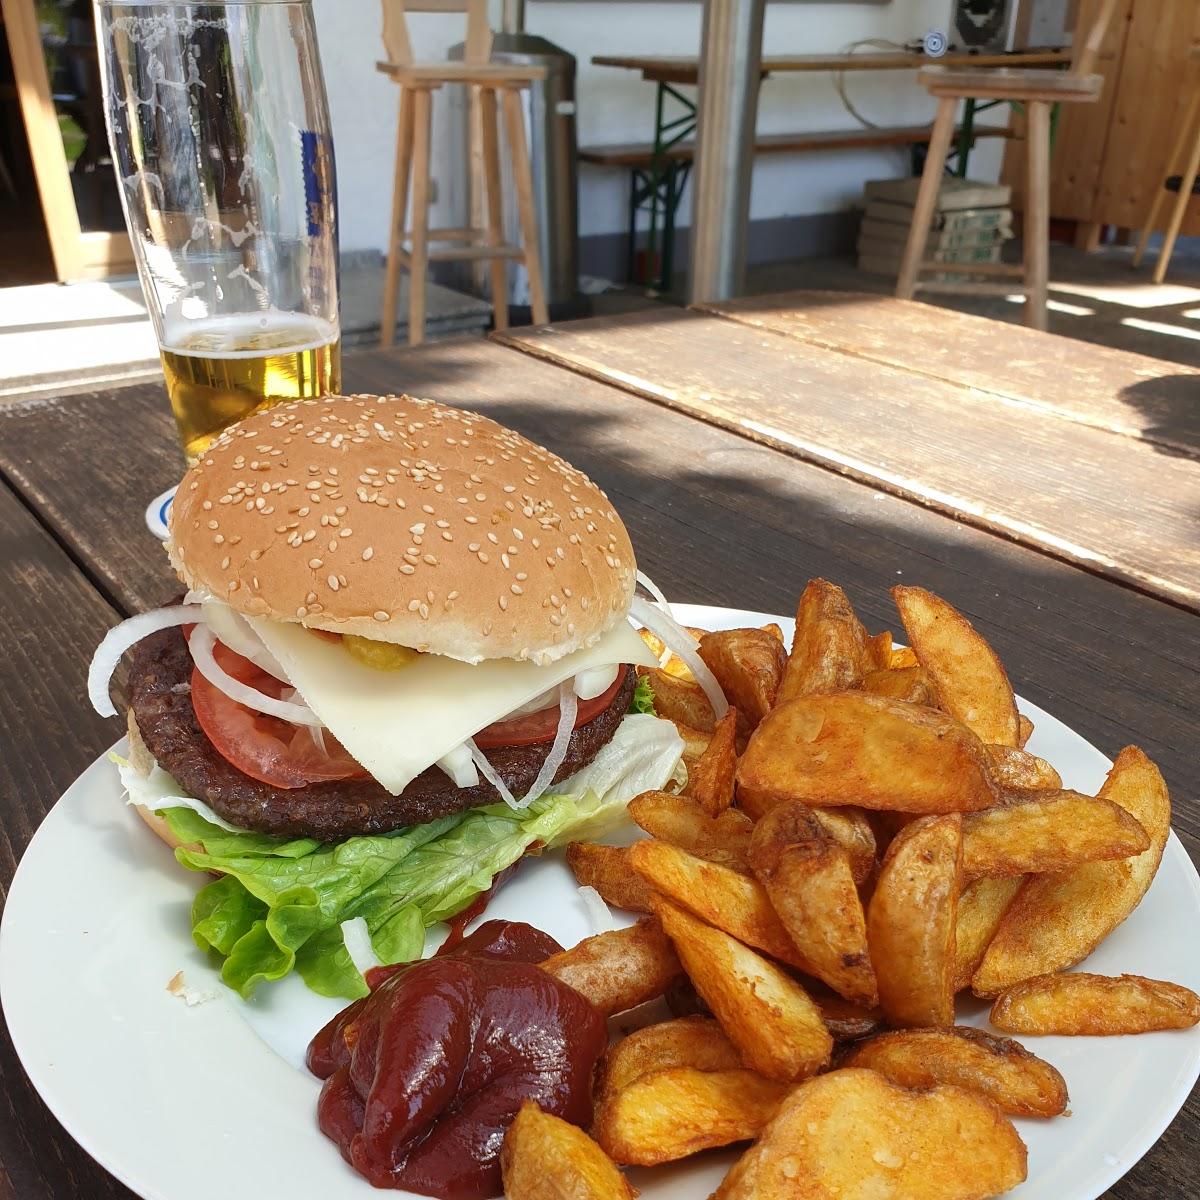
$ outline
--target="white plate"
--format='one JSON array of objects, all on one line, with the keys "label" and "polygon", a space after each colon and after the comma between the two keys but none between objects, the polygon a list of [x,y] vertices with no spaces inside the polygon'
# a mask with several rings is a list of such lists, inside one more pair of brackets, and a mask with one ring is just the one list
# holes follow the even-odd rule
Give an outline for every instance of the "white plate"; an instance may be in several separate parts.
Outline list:
[{"label": "white plate", "polygon": [[[294,977],[247,1005],[223,987],[189,938],[188,909],[198,879],[183,871],[122,801],[115,769],[102,759],[85,771],[49,814],[27,849],[10,892],[0,936],[0,994],[17,1053],[39,1092],[60,1122],[95,1159],[147,1200],[258,1200],[265,1196],[360,1200],[380,1194],[353,1173],[314,1125],[319,1083],[300,1068],[305,1044],[340,1004],[313,996]],[[1029,1046],[1061,1069],[1071,1091],[1071,1118],[1016,1122],[1029,1147],[1029,1181],[1011,1194],[1021,1200],[1094,1200],[1148,1150],[1183,1104],[1200,1070],[1200,1028],[1131,1038],[1028,1039]],[[1088,961],[1088,969],[1110,974],[1132,972],[1200,988],[1194,932],[1200,922],[1200,878],[1174,835],[1144,904]],[[527,920],[570,946],[592,931],[567,868],[558,855],[528,863],[489,908],[488,916]],[[1029,748],[1055,763],[1068,786],[1091,793],[1100,785],[1110,763],[1095,749],[1051,716],[1022,702],[1036,728]],[[713,1190],[734,1154],[710,1154],[668,1170],[634,1173],[647,1200],[694,1200]],[[717,628],[763,623],[767,615],[679,604],[676,613],[684,622]],[[189,986],[218,991],[217,1000],[191,1007],[166,992],[166,983],[182,968]],[[982,1026],[987,1011],[978,1005],[959,1018]]]}]

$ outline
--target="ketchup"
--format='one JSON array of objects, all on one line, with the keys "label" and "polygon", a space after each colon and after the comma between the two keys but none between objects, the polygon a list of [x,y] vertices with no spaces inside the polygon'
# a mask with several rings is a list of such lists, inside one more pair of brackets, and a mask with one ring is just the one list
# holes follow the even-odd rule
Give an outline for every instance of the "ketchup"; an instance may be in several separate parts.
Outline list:
[{"label": "ketchup", "polygon": [[349,1006],[315,1036],[308,1049],[308,1068],[325,1081],[318,1104],[319,1128],[338,1145],[345,1159],[377,1187],[401,1188],[447,1200],[485,1200],[500,1193],[499,1151],[506,1131],[524,1099],[534,1099],[545,1111],[584,1126],[592,1116],[591,1080],[594,1067],[607,1042],[606,1021],[584,997],[534,965],[562,949],[550,936],[524,923],[493,920],[486,923],[454,948],[427,960],[372,972],[371,994]]}]

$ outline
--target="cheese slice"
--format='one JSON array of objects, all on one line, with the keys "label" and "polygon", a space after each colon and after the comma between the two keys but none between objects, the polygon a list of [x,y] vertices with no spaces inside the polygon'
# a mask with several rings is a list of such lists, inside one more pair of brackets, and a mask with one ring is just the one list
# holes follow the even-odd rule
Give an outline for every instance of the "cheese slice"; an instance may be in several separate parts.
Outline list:
[{"label": "cheese slice", "polygon": [[557,684],[590,668],[626,663],[654,666],[657,662],[637,633],[624,619],[592,646],[570,654],[547,666],[516,660],[486,660],[476,665],[426,653],[409,665],[393,671],[378,671],[356,660],[339,644],[318,636],[299,625],[250,617],[246,618],[310,708],[351,755],[389,792],[397,796],[417,775],[475,733]]}]

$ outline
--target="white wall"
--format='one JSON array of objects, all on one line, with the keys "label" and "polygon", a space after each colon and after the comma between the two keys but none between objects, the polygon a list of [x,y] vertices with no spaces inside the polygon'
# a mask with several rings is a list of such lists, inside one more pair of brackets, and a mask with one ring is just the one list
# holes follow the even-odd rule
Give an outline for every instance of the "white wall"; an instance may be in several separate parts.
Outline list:
[{"label": "white wall", "polygon": [[[528,0],[527,27],[577,56],[578,133],[581,145],[651,139],[655,88],[635,73],[593,66],[589,58],[601,54],[695,54],[700,44],[700,3],[605,0]],[[386,242],[396,110],[396,89],[372,68],[380,54],[378,5],[370,0],[314,0],[335,136],[343,249],[382,248]],[[763,48],[766,54],[837,52],[854,39],[877,38],[904,41],[946,24],[951,0],[894,0],[886,5],[775,0],[767,6]],[[836,211],[854,203],[865,179],[907,172],[907,152],[879,150],[764,158],[755,163],[751,217],[765,218]],[[829,73],[774,75],[763,84],[757,126],[762,133],[851,128],[857,123],[842,107]],[[931,120],[934,105],[909,72],[848,74],[846,87],[855,105],[870,119],[887,126]],[[582,167],[580,191],[580,234],[618,232],[625,227],[627,179],[623,172]],[[434,221],[450,224],[460,221],[464,167],[454,159],[458,144],[446,120],[447,95],[435,99],[434,172],[440,186]],[[461,37],[461,18],[435,15],[410,19],[417,57],[438,58]],[[995,179],[1000,164],[1000,142],[983,142],[972,155],[972,177]],[[988,119],[1006,119],[997,111]]]}]

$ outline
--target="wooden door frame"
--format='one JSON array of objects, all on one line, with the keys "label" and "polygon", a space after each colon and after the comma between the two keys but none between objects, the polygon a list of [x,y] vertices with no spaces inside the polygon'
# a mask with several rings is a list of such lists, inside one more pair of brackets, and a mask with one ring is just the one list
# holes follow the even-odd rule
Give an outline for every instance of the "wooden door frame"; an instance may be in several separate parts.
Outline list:
[{"label": "wooden door frame", "polygon": [[81,228],[68,165],[48,77],[34,0],[0,0],[20,107],[57,279],[61,282],[83,278],[94,278],[132,271],[135,262],[127,232],[85,231]]}]

